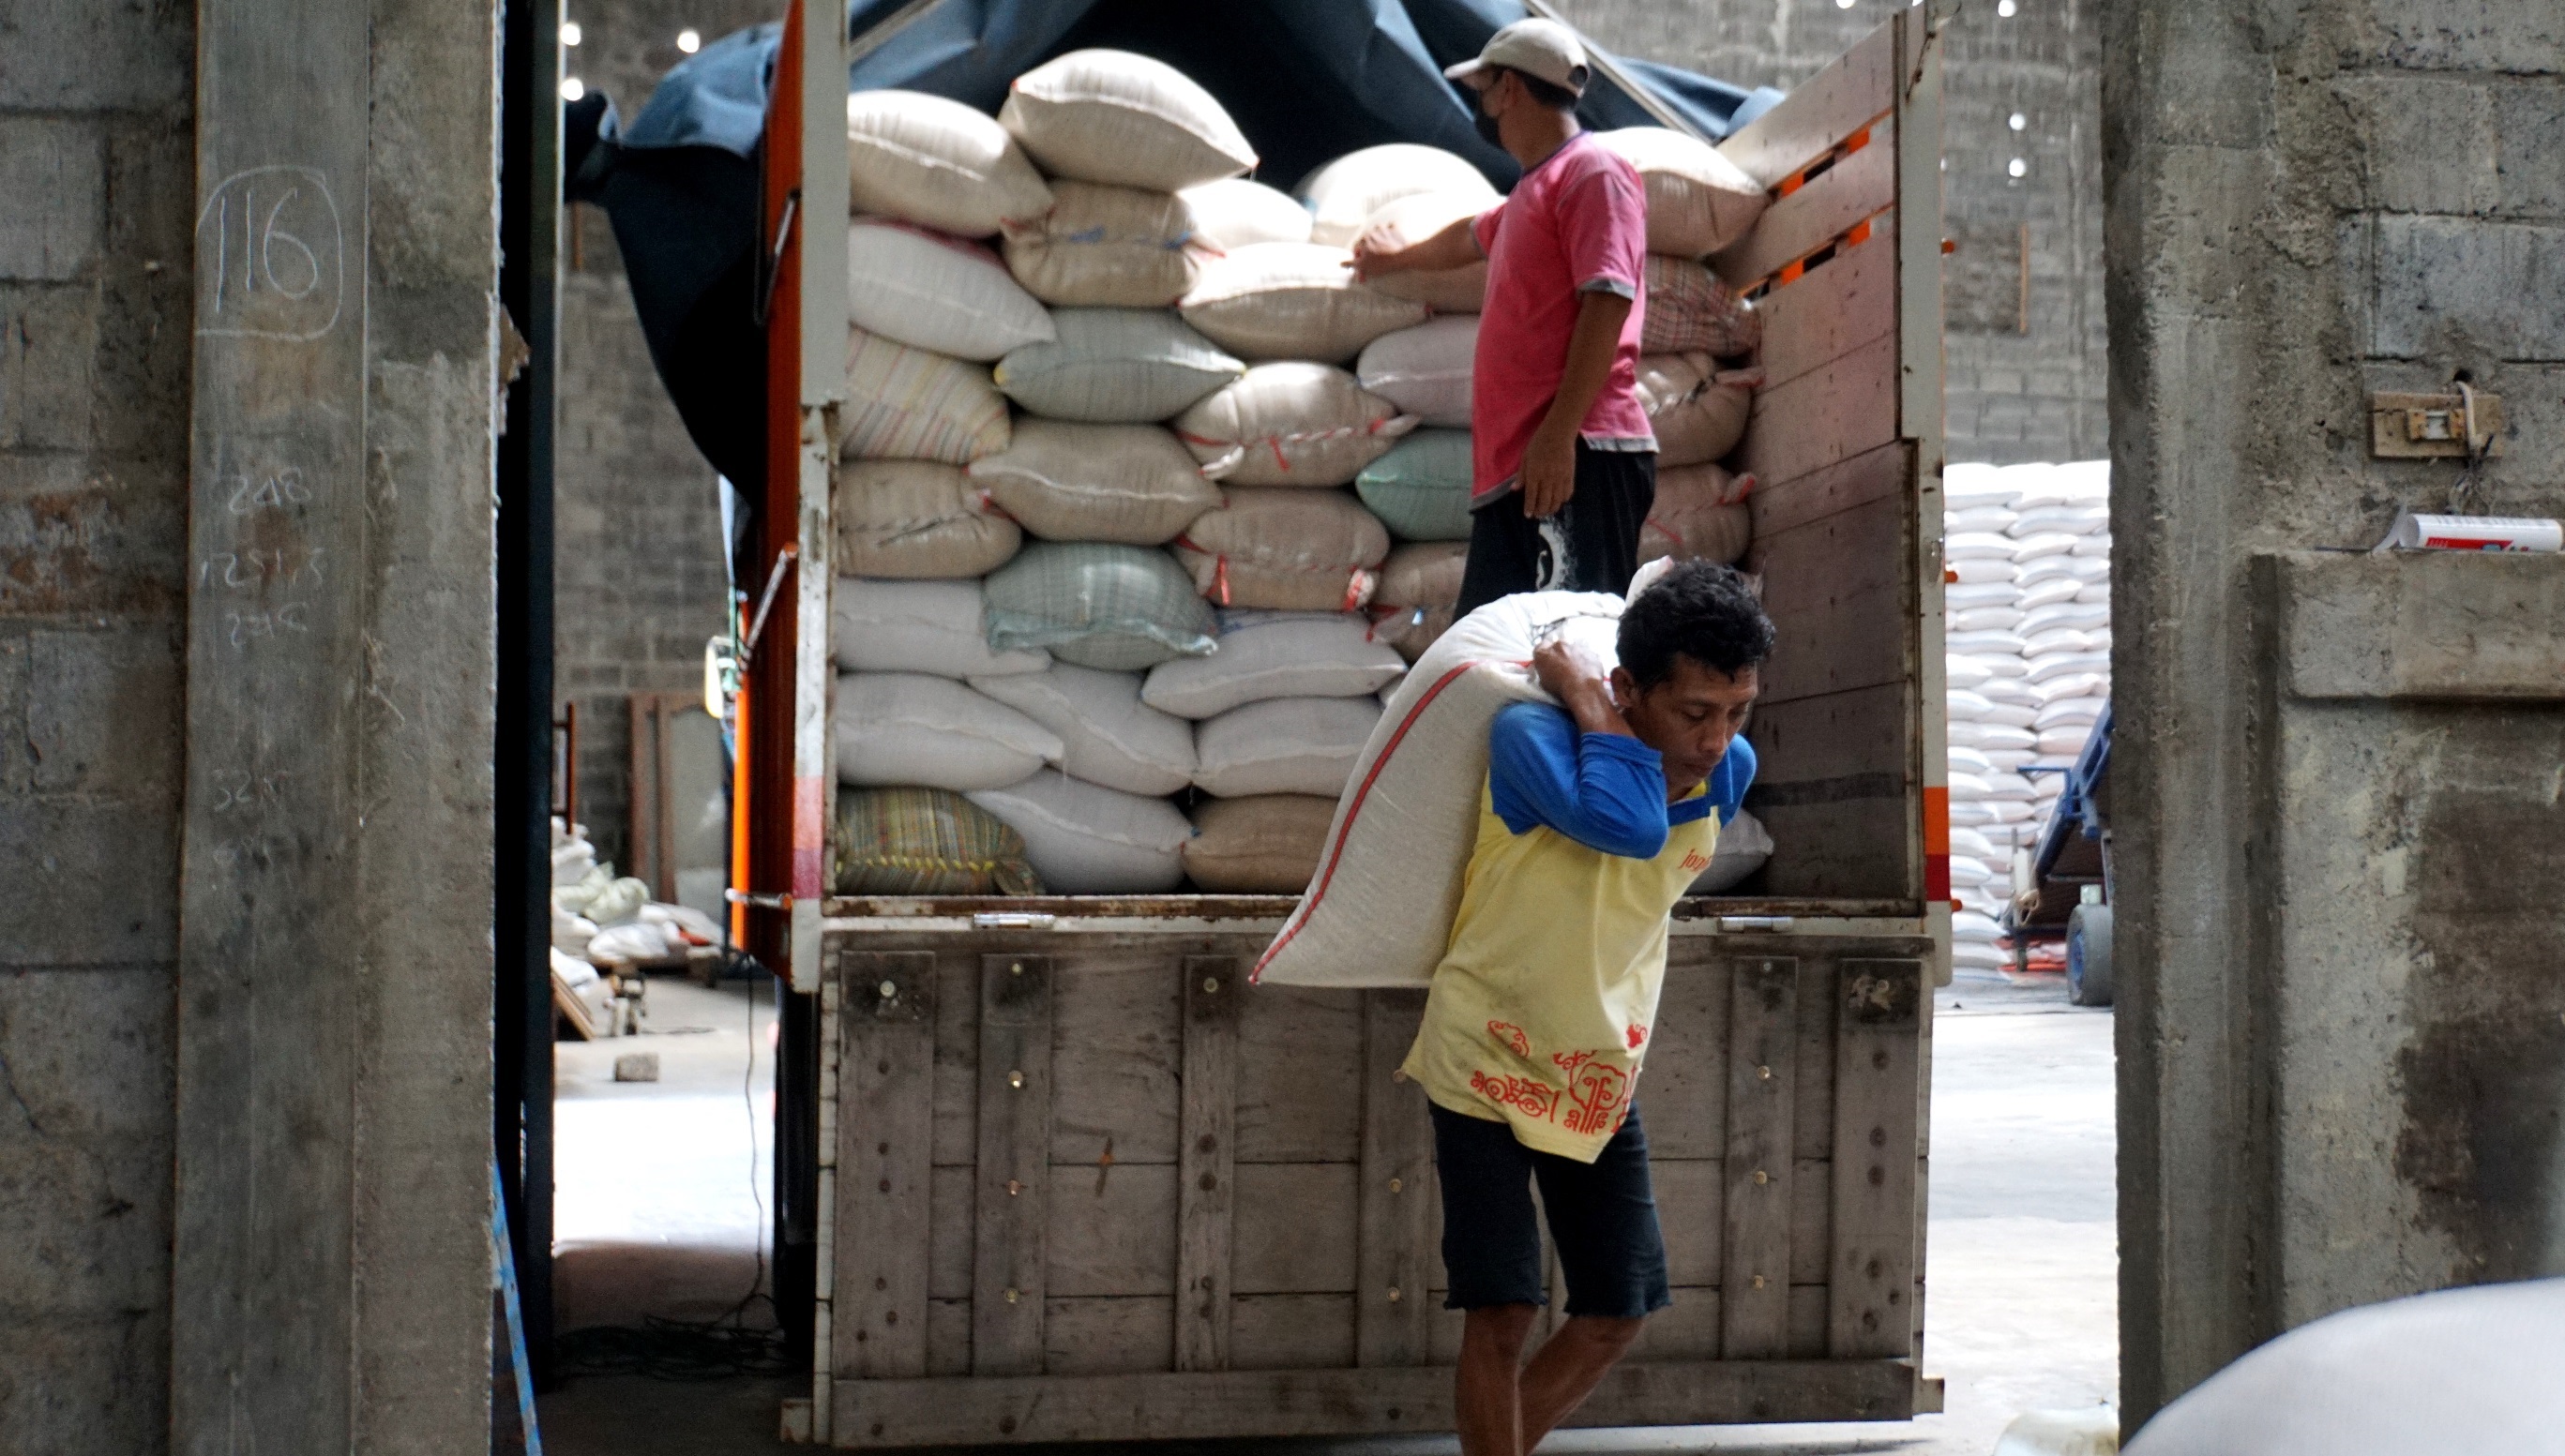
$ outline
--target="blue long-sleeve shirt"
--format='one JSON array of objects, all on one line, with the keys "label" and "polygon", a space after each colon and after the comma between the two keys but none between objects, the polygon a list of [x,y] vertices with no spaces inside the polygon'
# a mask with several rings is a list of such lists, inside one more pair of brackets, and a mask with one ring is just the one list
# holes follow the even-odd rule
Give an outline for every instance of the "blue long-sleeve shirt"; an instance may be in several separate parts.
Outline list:
[{"label": "blue long-sleeve shirt", "polygon": [[1744,737],[1735,738],[1700,794],[1669,805],[1661,754],[1636,738],[1612,733],[1581,733],[1567,711],[1543,703],[1516,703],[1500,711],[1491,728],[1491,799],[1496,813],[1515,835],[1542,824],[1600,853],[1632,858],[1653,858],[1664,848],[1671,825],[1695,821],[1716,808],[1723,826],[1733,820],[1757,768],[1753,749]]}]

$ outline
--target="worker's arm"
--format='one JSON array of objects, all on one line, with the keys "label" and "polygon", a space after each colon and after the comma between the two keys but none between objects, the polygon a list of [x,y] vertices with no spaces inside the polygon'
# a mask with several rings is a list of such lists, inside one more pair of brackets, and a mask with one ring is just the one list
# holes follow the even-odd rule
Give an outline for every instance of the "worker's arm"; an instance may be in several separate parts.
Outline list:
[{"label": "worker's arm", "polygon": [[1549,409],[1526,445],[1519,476],[1525,516],[1537,519],[1552,516],[1570,501],[1574,488],[1574,451],[1582,422],[1607,381],[1633,300],[1611,292],[1591,289],[1582,293],[1565,359],[1565,371]]},{"label": "worker's arm", "polygon": [[1662,757],[1633,735],[1613,699],[1605,666],[1592,653],[1554,642],[1534,653],[1535,673],[1564,709],[1523,702],[1501,711],[1491,729],[1491,799],[1500,818],[1517,835],[1542,824],[1601,853],[1651,859],[1663,850],[1669,831]]},{"label": "worker's arm", "polygon": [[1441,271],[1469,266],[1483,257],[1474,229],[1476,218],[1461,218],[1420,242],[1400,247],[1397,235],[1384,226],[1367,231],[1356,241],[1350,266],[1360,280],[1367,281],[1394,273],[1417,271]]}]

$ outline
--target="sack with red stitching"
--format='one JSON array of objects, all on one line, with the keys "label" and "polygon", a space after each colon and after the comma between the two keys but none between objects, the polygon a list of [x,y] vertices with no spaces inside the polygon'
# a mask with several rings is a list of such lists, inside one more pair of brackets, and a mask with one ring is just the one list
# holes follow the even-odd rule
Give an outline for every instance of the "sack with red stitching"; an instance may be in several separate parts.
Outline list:
[{"label": "sack with red stitching", "polygon": [[1175,555],[1191,573],[1198,589],[1216,606],[1299,611],[1354,612],[1367,605],[1391,543],[1386,527],[1347,492],[1246,488],[1226,491],[1226,504],[1197,518],[1175,543]]},{"label": "sack with red stitching", "polygon": [[1420,423],[1391,402],[1362,388],[1350,371],[1307,361],[1260,364],[1188,407],[1172,423],[1209,478],[1235,486],[1336,487],[1345,485]]},{"label": "sack with red stitching", "polygon": [[1350,987],[1426,986],[1445,952],[1475,841],[1489,766],[1488,732],[1498,711],[1512,702],[1548,700],[1534,682],[1528,662],[1537,643],[1570,633],[1613,659],[1622,598],[1606,593],[1537,592],[1505,597],[1463,618],[1426,650],[1390,701],[1358,760],[1338,806],[1309,889],[1256,968],[1254,978],[1265,983]]}]

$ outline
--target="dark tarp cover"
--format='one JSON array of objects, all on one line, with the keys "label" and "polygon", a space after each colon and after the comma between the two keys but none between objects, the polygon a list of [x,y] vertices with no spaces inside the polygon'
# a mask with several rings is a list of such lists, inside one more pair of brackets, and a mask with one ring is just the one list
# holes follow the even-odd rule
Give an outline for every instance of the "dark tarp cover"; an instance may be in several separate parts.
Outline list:
[{"label": "dark tarp cover", "polygon": [[[1066,51],[1112,47],[1158,58],[1186,73],[1224,104],[1261,155],[1256,177],[1287,191],[1319,164],[1362,147],[1396,140],[1437,145],[1472,159],[1503,190],[1518,175],[1515,162],[1476,134],[1469,96],[1441,76],[1441,67],[1476,55],[1493,31],[1528,13],[1516,0],[852,0],[850,90],[900,88],[942,95],[995,114],[1013,78]],[[757,149],[781,27],[767,23],[721,38],[667,74],[636,120],[618,136],[612,106],[598,96],[572,104],[565,133],[570,196],[602,204],[611,217],[651,355],[691,435],[719,472],[743,484],[762,478],[764,349],[757,319]],[[1648,62],[1619,60],[1626,74],[1707,135],[1721,138],[1779,99]],[[1597,76],[1578,109],[1594,129],[1658,123],[1639,104]]]}]

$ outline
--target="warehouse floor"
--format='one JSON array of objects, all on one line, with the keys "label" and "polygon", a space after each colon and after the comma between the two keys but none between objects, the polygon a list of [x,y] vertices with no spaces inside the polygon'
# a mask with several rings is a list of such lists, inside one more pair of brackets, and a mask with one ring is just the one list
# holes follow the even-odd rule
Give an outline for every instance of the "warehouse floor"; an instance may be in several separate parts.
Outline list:
[{"label": "warehouse floor", "polygon": [[[2067,1006],[2054,976],[2019,985],[1994,972],[1966,972],[1938,996],[1926,1369],[1947,1379],[1947,1412],[1905,1424],[1570,1432],[1551,1439],[1544,1453],[1766,1452],[1778,1456],[1864,1451],[1983,1456],[2018,1412],[2088,1406],[2117,1397],[2111,1017]],[[759,992],[754,1018],[745,984],[708,991],[667,977],[651,982],[650,1036],[560,1048],[559,1325],[629,1324],[643,1313],[702,1320],[731,1308],[757,1279],[760,1212],[751,1180],[768,1172],[751,1154],[768,1137],[772,991]],[[543,1435],[551,1456],[719,1456],[776,1450],[776,1410],[785,1395],[807,1393],[808,1381],[733,1379],[689,1384],[585,1376],[542,1400]],[[1241,1443],[1223,1448],[1235,1456],[1446,1456],[1450,1439],[1401,1439]],[[661,1054],[660,1082],[614,1084],[613,1057],[637,1049]]]}]

